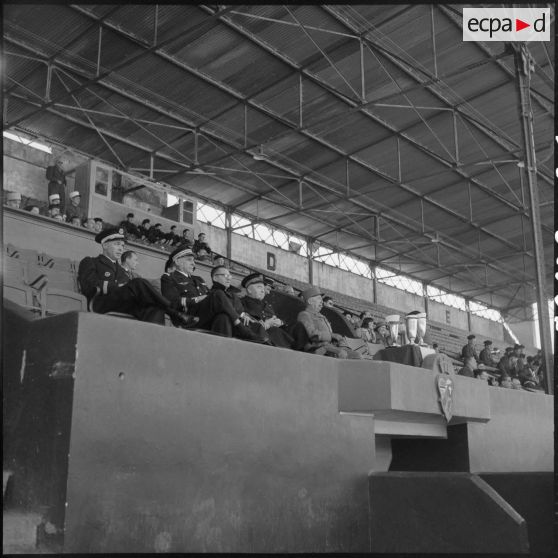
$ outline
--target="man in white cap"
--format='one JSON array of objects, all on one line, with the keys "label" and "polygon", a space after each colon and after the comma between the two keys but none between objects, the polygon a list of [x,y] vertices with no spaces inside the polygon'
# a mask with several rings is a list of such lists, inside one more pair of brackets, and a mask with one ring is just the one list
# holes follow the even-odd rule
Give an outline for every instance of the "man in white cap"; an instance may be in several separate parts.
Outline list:
[{"label": "man in white cap", "polygon": [[58,194],[49,194],[48,199],[49,207],[53,206],[57,206],[59,209],[61,213],[62,211],[60,200],[60,195]]},{"label": "man in white cap", "polygon": [[58,157],[53,165],[48,166],[46,170],[46,177],[49,181],[48,186],[48,193],[49,197],[55,193],[59,196],[62,214],[64,212],[65,204],[65,192],[66,182],[62,159]]},{"label": "man in white cap", "polygon": [[88,301],[88,309],[98,313],[106,313],[111,311],[128,313],[134,315],[138,320],[164,325],[164,313],[168,314],[172,320],[181,325],[189,325],[193,322],[191,318],[173,308],[168,300],[155,290],[149,282],[142,278],[130,279],[119,262],[124,248],[124,235],[120,234],[116,228],[104,230],[96,235],[95,241],[102,246],[103,253],[95,258],[87,257],[80,261],[78,273],[78,281],[81,291],[86,297]]},{"label": "man in white cap", "polygon": [[[356,351],[338,346],[339,343],[343,341],[343,336],[333,332],[329,321],[320,311],[323,305],[322,295],[320,291],[317,287],[311,287],[300,293],[306,304],[306,308],[297,315],[297,322],[303,326],[307,336],[307,339],[302,348],[307,352],[313,352],[316,354],[341,358],[361,359],[362,355]],[[295,333],[295,346],[301,343],[299,335]]]},{"label": "man in white cap", "polygon": [[197,316],[199,312],[199,305],[207,296],[209,290],[203,278],[192,274],[195,268],[194,261],[194,255],[191,249],[185,246],[181,246],[173,251],[169,256],[169,260],[174,264],[175,270],[171,273],[165,279],[161,281],[161,292],[171,303],[176,308]]},{"label": "man in white cap", "polygon": [[18,192],[7,192],[5,197],[6,201],[6,206],[8,207],[20,209],[21,199],[21,194]]},{"label": "man in white cap", "polygon": [[73,191],[69,194],[70,202],[66,210],[66,218],[69,223],[75,217],[79,217],[80,223],[84,216],[83,208],[80,206],[81,196],[80,191]]}]

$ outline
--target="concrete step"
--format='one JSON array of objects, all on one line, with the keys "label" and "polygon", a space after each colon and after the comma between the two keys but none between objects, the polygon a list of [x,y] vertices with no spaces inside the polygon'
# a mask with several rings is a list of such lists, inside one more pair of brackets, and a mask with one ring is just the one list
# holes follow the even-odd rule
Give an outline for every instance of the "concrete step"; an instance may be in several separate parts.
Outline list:
[{"label": "concrete step", "polygon": [[[30,553],[36,549],[37,537],[37,527],[41,522],[42,518],[39,513],[15,510],[3,510],[3,553],[26,553]],[[13,549],[19,549],[17,552]]]}]

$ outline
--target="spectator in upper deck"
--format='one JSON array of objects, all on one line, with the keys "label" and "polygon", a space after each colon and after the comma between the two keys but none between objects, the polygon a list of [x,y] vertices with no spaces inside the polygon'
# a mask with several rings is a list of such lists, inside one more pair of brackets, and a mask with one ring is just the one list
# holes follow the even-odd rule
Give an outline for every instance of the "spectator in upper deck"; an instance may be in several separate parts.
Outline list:
[{"label": "spectator in upper deck", "polygon": [[462,349],[461,356],[464,361],[468,358],[474,358],[476,363],[479,359],[479,357],[476,351],[475,344],[474,346],[475,335],[471,334],[467,337],[468,342]]},{"label": "spectator in upper deck", "polygon": [[159,244],[164,241],[164,234],[161,229],[162,229],[162,224],[157,222],[154,226],[149,229],[147,237],[150,242],[154,244]]},{"label": "spectator in upper deck", "polygon": [[81,221],[79,217],[78,216],[74,216],[70,218],[69,223],[73,226],[81,228]]},{"label": "spectator in upper deck", "polygon": [[210,246],[206,243],[206,236],[204,232],[200,232],[197,239],[194,243],[192,250],[196,256],[200,259],[209,259],[212,253]]},{"label": "spectator in upper deck", "polygon": [[101,232],[102,231],[104,227],[104,223],[103,219],[99,217],[95,217],[94,220],[95,225],[95,229],[93,229],[97,232]]},{"label": "spectator in upper deck", "polygon": [[5,193],[5,205],[8,207],[19,209],[21,204],[21,194],[18,192],[9,192]]},{"label": "spectator in upper deck", "polygon": [[176,230],[177,226],[173,224],[170,228],[170,232],[165,234],[165,238],[166,244],[170,245],[171,246],[175,246],[179,245],[181,241],[181,237],[180,236],[176,234]]},{"label": "spectator in upper deck", "polygon": [[126,215],[126,219],[119,224],[124,229],[126,237],[133,237],[138,239],[142,237],[139,229],[137,225],[133,222],[134,214],[130,212]]},{"label": "spectator in upper deck", "polygon": [[84,218],[82,221],[82,226],[87,229],[91,231],[95,231],[95,222],[93,218]]},{"label": "spectator in upper deck", "polygon": [[141,224],[139,228],[139,233],[140,231],[141,237],[139,238],[143,239],[148,240],[149,230],[151,226],[151,224],[150,219],[144,219]]},{"label": "spectator in upper deck", "polygon": [[84,217],[83,210],[80,204],[81,200],[81,195],[79,191],[72,191],[69,195],[70,203],[67,207],[66,212],[66,216],[69,223],[73,217],[77,217],[80,221]]},{"label": "spectator in upper deck", "polygon": [[40,210],[39,206],[33,203],[29,203],[31,204],[27,204],[24,209],[27,211],[31,212],[30,213],[39,215],[40,214]]},{"label": "spectator in upper deck", "polygon": [[182,233],[182,238],[181,236],[180,241],[177,245],[190,248],[192,248],[193,244],[189,237],[189,229],[185,228]]},{"label": "spectator in upper deck", "polygon": [[47,217],[56,218],[60,216],[60,206],[58,205],[50,205],[48,209]]},{"label": "spectator in upper deck", "polygon": [[434,343],[433,342],[432,347],[435,352],[436,353],[440,353],[439,346],[439,344],[438,343]]},{"label": "spectator in upper deck", "polygon": [[52,194],[48,196],[49,207],[51,205],[58,206],[60,210],[60,213],[62,213],[61,199],[59,194]]},{"label": "spectator in upper deck", "polygon": [[325,296],[323,299],[323,306],[331,308],[335,307],[334,306],[334,302],[331,296]]}]

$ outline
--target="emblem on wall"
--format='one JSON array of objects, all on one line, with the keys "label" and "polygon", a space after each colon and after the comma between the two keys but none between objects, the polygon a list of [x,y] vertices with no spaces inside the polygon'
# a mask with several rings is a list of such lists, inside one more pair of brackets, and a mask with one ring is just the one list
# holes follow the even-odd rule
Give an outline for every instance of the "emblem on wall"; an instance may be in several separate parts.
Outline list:
[{"label": "emblem on wall", "polygon": [[439,374],[436,378],[436,384],[439,396],[439,401],[443,414],[445,417],[448,423],[452,417],[453,395],[453,390],[454,384],[452,379],[446,374]]}]

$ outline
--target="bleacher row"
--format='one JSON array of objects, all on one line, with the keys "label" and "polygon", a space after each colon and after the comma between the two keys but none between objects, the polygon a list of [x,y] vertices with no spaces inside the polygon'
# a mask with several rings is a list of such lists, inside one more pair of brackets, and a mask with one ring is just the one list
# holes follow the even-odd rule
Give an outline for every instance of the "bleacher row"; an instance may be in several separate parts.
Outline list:
[{"label": "bleacher row", "polygon": [[[38,318],[73,311],[87,311],[87,303],[85,297],[78,292],[77,273],[79,262],[66,258],[56,257],[33,250],[20,248],[8,243],[4,248],[4,297],[32,311]],[[429,323],[429,333],[431,341],[439,343],[440,351],[454,358],[460,354],[464,339],[463,332],[443,328]],[[379,321],[394,310],[323,288],[323,293],[332,296],[342,309],[358,313],[364,310],[369,310],[375,320]],[[251,269],[235,262],[229,262],[233,285],[239,286],[243,276],[255,270],[277,281],[290,284],[297,290],[302,290],[308,287],[306,283],[284,277],[278,274],[257,268]],[[200,275],[207,283],[211,284],[210,274],[211,264],[203,262],[197,262],[196,274]],[[160,288],[159,278],[149,279],[155,288]]]},{"label": "bleacher row", "polygon": [[[458,359],[463,346],[466,342],[466,333],[456,328],[442,324],[433,324],[429,319],[428,326],[428,332],[431,342],[438,343],[440,351],[454,359]],[[397,313],[394,309],[350,296],[327,289],[320,289],[324,295],[331,296],[334,300],[338,309],[346,310],[358,315],[363,311],[369,311],[376,322],[383,321],[386,315]],[[298,290],[303,290],[309,287],[307,284],[272,272],[261,269],[256,270],[282,283],[288,283]]]},{"label": "bleacher row", "polygon": [[67,258],[54,257],[34,250],[17,248],[11,243],[3,246],[3,277],[4,297],[35,313],[37,317],[44,317],[71,311],[87,311],[87,305],[85,297],[79,293],[77,282],[77,263]]}]

